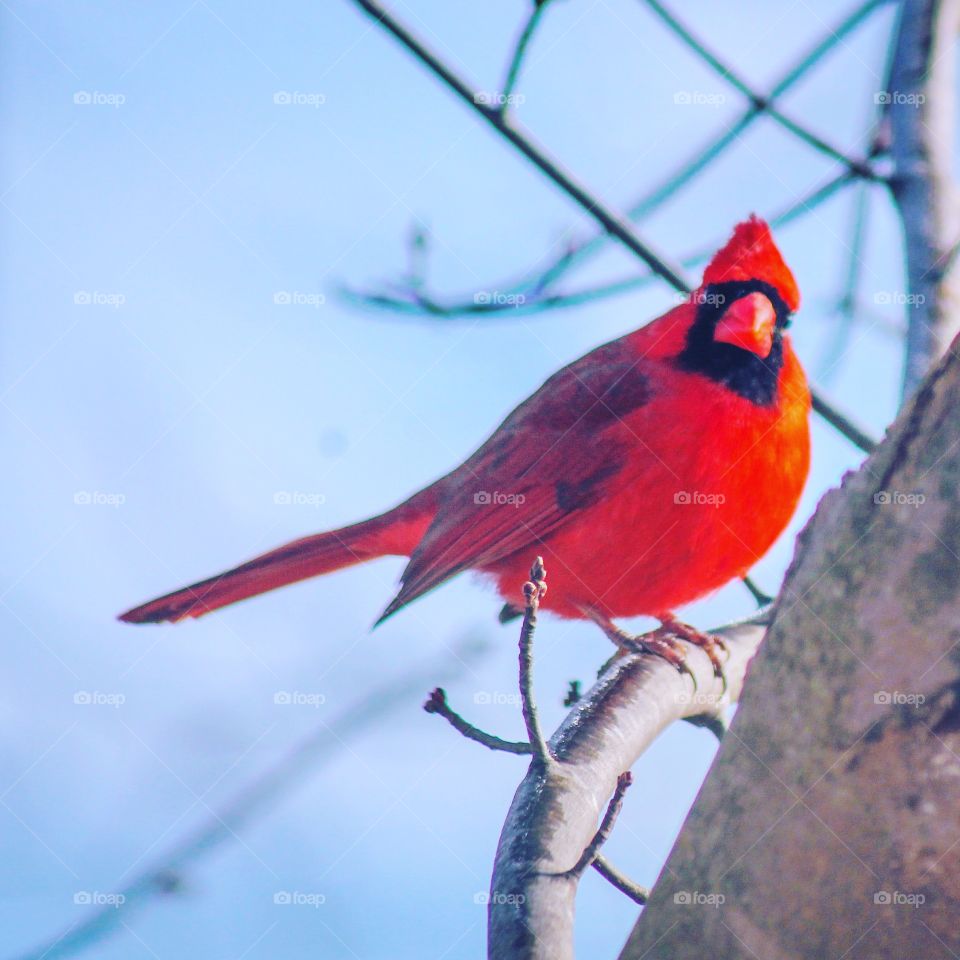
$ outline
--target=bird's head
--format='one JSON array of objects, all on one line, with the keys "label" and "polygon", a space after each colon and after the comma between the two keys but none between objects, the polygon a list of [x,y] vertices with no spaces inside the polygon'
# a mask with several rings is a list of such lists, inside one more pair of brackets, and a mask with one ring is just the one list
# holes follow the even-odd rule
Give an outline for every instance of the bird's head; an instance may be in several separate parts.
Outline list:
[{"label": "bird's head", "polygon": [[690,294],[693,317],[680,358],[684,367],[725,383],[738,393],[760,403],[770,403],[774,399],[778,374],[783,360],[783,334],[799,304],[800,297],[795,279],[774,242],[767,224],[755,215],[736,225],[730,241],[714,255],[705,271],[701,285]]}]

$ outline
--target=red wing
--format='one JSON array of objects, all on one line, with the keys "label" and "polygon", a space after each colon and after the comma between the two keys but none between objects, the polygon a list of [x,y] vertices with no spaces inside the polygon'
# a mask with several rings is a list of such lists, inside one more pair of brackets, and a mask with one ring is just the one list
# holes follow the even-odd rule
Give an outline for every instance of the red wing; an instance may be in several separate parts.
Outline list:
[{"label": "red wing", "polygon": [[448,478],[436,515],[403,574],[401,590],[382,615],[380,620],[464,569],[485,567],[524,548],[534,548],[571,518],[604,496],[623,466],[632,435],[623,419],[651,399],[649,361],[642,361],[618,340],[592,352],[550,378],[541,389],[513,412],[483,446]]}]

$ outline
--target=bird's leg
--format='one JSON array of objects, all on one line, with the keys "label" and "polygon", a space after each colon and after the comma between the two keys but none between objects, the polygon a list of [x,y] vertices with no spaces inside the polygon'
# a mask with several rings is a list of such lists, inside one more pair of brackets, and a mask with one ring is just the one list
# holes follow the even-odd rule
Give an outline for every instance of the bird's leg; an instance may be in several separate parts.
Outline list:
[{"label": "bird's leg", "polygon": [[693,676],[692,672],[687,664],[685,651],[674,635],[661,627],[651,633],[632,637],[604,614],[594,608],[583,606],[581,610],[587,618],[594,622],[617,647],[617,653],[603,666],[601,673],[614,659],[632,653],[645,652],[658,656],[677,668],[679,672]]},{"label": "bird's leg", "polygon": [[668,636],[676,639],[680,639],[699,647],[706,653],[713,667],[715,676],[723,680],[724,691],[726,689],[726,679],[723,669],[723,663],[719,655],[719,651],[727,652],[727,647],[722,637],[712,634],[704,633],[678,619],[670,612],[658,616],[661,626],[652,633],[656,636]]}]

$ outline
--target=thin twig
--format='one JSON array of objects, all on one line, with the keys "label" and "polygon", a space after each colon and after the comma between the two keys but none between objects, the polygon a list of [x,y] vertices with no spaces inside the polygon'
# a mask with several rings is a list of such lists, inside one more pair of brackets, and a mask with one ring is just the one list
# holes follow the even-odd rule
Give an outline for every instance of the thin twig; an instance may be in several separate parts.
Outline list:
[{"label": "thin twig", "polygon": [[647,5],[674,34],[716,72],[732,85],[752,103],[757,111],[761,111],[813,148],[845,164],[850,171],[860,177],[873,178],[874,174],[871,164],[866,159],[853,159],[801,125],[786,116],[766,98],[757,92],[705,45],[664,6],[657,0],[643,0]]},{"label": "thin twig", "polygon": [[509,104],[523,65],[528,46],[539,24],[540,19],[550,0],[534,0],[534,5],[518,38],[502,89],[502,108],[506,109]]},{"label": "thin twig", "polygon": [[813,410],[861,450],[866,453],[872,453],[878,443],[845,415],[841,413],[828,403],[824,399],[817,391],[811,391]]},{"label": "thin twig", "polygon": [[632,881],[611,864],[603,855],[598,853],[593,860],[592,867],[615,887],[639,905],[645,905],[650,895],[650,890]]},{"label": "thin twig", "polygon": [[526,742],[508,741],[481,730],[467,721],[451,709],[447,701],[445,691],[441,688],[434,688],[424,705],[424,710],[428,713],[439,715],[448,721],[463,736],[492,750],[520,755],[530,755],[533,751],[531,744]]},{"label": "thin twig", "polygon": [[576,865],[567,872],[568,877],[579,878],[595,860],[601,848],[610,836],[622,806],[625,793],[633,781],[632,774],[627,770],[618,776],[615,789],[600,825],[592,840],[587,846]]},{"label": "thin twig", "polygon": [[[345,298],[362,304],[401,313],[444,320],[468,316],[509,314],[510,318],[520,315],[551,311],[560,308],[576,307],[588,302],[603,300],[645,288],[659,278],[655,271],[638,276],[632,276],[606,284],[562,294],[542,291],[523,295],[523,300],[512,304],[505,302],[477,303],[472,296],[443,301],[416,288],[401,289],[397,294],[363,292],[344,287],[340,292]],[[847,172],[842,172],[767,219],[773,229],[783,226],[814,210],[842,188],[856,180]],[[704,263],[723,242],[721,238],[682,258],[679,263],[685,268],[692,268]],[[516,285],[504,284],[504,289],[514,289]]]},{"label": "thin twig", "polygon": [[519,668],[520,688],[523,716],[529,740],[535,754],[544,766],[550,767],[554,761],[541,728],[534,695],[532,675],[532,644],[537,621],[537,612],[540,599],[546,591],[546,573],[541,556],[537,557],[531,569],[531,580],[524,584],[523,591],[526,603],[519,644]]},{"label": "thin twig", "polygon": [[551,180],[595,218],[605,230],[615,237],[680,292],[688,292],[689,288],[678,268],[648,246],[633,230],[629,221],[596,197],[556,160],[552,157],[506,114],[485,104],[484,98],[475,91],[421,41],[387,11],[378,0],[351,0],[397,39],[445,84],[510,142]]},{"label": "thin twig", "polygon": [[[636,221],[653,212],[674,195],[739,137],[763,112],[752,103],[735,122],[715,139],[697,148],[691,155],[691,159],[627,208],[629,219]],[[498,288],[511,293],[524,293],[527,303],[541,299],[542,294],[565,274],[599,252],[609,239],[610,234],[600,233],[584,241],[571,245],[551,264],[517,280],[501,284]],[[890,0],[869,0],[831,29],[775,83],[765,100],[768,106],[792,87],[831,50],[857,28],[876,9],[886,4]],[[551,302],[549,306],[567,306],[597,298],[590,290],[581,295]],[[462,307],[446,307],[451,312],[498,312],[500,305],[491,305],[489,310],[471,310],[472,301]],[[401,310],[411,308],[409,302],[378,303],[371,297],[372,305],[389,306]],[[838,186],[850,182],[850,172],[846,170],[834,184]],[[629,282],[612,286],[628,289],[632,286]],[[645,277],[639,280],[646,283],[650,278]],[[694,264],[685,262],[686,267]]]}]

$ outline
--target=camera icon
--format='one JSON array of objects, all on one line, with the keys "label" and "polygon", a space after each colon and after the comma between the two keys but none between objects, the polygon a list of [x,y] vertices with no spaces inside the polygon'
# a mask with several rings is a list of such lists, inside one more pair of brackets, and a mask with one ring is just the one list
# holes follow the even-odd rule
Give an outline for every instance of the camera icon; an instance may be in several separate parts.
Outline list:
[{"label": "camera icon", "polygon": [[892,695],[887,691],[877,691],[874,695],[874,703],[878,705],[889,705],[892,701]]},{"label": "camera icon", "polygon": [[882,91],[874,94],[874,104],[879,105],[888,105],[892,103],[892,95],[888,92]]},{"label": "camera icon", "polygon": [[879,891],[874,894],[874,903],[878,905],[889,905],[892,901],[892,895],[887,891]]},{"label": "camera icon", "polygon": [[289,905],[292,901],[290,892],[286,891],[276,891],[273,896],[273,903],[276,905]]},{"label": "camera icon", "polygon": [[678,105],[690,105],[692,102],[692,94],[688,91],[677,91],[673,97],[673,102]]},{"label": "camera icon", "polygon": [[91,704],[92,700],[91,694],[87,691],[76,691],[73,696],[73,703],[79,705],[87,705]]},{"label": "camera icon", "polygon": [[276,105],[289,105],[292,101],[291,94],[287,91],[276,91],[273,95],[273,103]]},{"label": "camera icon", "polygon": [[91,893],[87,891],[78,891],[73,894],[73,903],[77,905],[89,905],[92,901]]},{"label": "camera icon", "polygon": [[692,902],[692,896],[690,892],[686,891],[679,891],[674,894],[673,900],[675,904],[684,905],[690,905]]},{"label": "camera icon", "polygon": [[477,505],[490,505],[492,502],[492,496],[490,492],[484,491],[480,491],[474,494],[474,503]]},{"label": "camera icon", "polygon": [[91,294],[87,291],[78,291],[74,293],[73,299],[74,305],[87,305],[91,304],[92,300]]},{"label": "camera icon", "polygon": [[674,495],[674,503],[681,505],[688,505],[693,501],[690,493],[686,491],[677,491]]},{"label": "camera icon", "polygon": [[280,705],[287,705],[291,704],[292,700],[291,694],[286,691],[276,691],[273,698],[275,704]]},{"label": "camera icon", "polygon": [[889,505],[892,501],[892,497],[890,491],[880,491],[875,493],[873,499],[875,504],[880,505]]},{"label": "camera icon", "polygon": [[77,105],[89,105],[92,101],[91,94],[87,91],[76,91],[73,96],[73,103]]},{"label": "camera icon", "polygon": [[291,304],[292,300],[291,294],[286,291],[278,291],[273,294],[273,303],[276,305],[287,305]]},{"label": "camera icon", "polygon": [[474,694],[474,703],[477,705],[488,705],[492,702],[491,694],[486,691],[479,691]]}]

